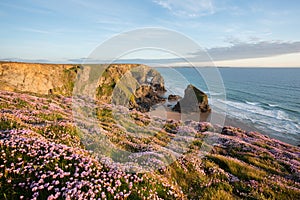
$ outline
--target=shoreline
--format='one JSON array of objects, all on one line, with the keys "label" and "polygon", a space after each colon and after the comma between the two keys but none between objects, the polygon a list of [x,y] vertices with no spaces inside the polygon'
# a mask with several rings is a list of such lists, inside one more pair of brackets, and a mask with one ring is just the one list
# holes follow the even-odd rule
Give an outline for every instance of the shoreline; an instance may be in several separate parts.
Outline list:
[{"label": "shoreline", "polygon": [[238,127],[246,131],[254,131],[259,132],[265,134],[262,130],[260,130],[255,127],[251,126],[251,125],[241,121],[233,118],[227,115],[225,116],[222,114],[215,112],[208,112],[202,113],[201,112],[199,117],[198,115],[199,113],[191,113],[187,115],[185,115],[179,112],[174,111],[169,107],[162,105],[158,107],[160,108],[159,109],[155,108],[151,111],[150,110],[150,115],[160,116],[161,117],[165,119],[182,120],[191,120],[203,122],[210,122],[215,125],[228,126]]},{"label": "shoreline", "polygon": [[[200,117],[195,114],[192,113],[188,115],[184,116],[184,114],[174,111],[171,108],[164,105],[160,105],[152,110],[151,112],[150,110],[150,115],[159,116],[165,119],[182,120],[191,120],[203,122],[209,122],[213,124],[214,125],[219,125],[223,127],[226,126],[230,126],[234,127],[239,128],[248,132],[257,132],[261,134],[269,137],[269,138],[278,140],[294,146],[299,146],[300,144],[296,141],[292,142],[292,141],[284,137],[279,135],[275,136],[263,130],[257,128],[252,124],[234,118],[228,115],[224,116],[225,115],[215,112],[211,111],[213,112],[200,113]],[[212,117],[213,115],[213,119],[212,121]]]}]

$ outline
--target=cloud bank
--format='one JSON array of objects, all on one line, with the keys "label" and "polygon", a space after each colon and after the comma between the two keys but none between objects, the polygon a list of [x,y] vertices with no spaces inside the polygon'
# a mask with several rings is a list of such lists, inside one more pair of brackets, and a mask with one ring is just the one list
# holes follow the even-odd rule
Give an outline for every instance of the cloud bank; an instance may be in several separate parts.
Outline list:
[{"label": "cloud bank", "polygon": [[[300,42],[292,42],[272,41],[270,42],[266,41],[262,41],[264,42],[252,43],[236,43],[229,47],[220,47],[212,48],[207,50],[208,54],[212,57],[213,60],[230,60],[250,58],[256,58],[269,57],[279,55],[287,54],[296,53],[300,52]],[[193,55],[197,57],[198,53],[197,52],[192,54]]]}]

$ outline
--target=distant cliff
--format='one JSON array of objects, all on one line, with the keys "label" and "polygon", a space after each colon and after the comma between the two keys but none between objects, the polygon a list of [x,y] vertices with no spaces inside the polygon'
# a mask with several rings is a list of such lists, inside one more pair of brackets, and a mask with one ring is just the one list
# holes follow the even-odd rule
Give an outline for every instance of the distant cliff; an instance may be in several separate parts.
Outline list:
[{"label": "distant cliff", "polygon": [[41,64],[29,63],[7,62],[0,62],[0,90],[16,91],[29,92],[41,94],[60,94],[68,96],[72,94],[72,91],[74,82],[78,68],[79,67],[75,65],[53,64]]}]

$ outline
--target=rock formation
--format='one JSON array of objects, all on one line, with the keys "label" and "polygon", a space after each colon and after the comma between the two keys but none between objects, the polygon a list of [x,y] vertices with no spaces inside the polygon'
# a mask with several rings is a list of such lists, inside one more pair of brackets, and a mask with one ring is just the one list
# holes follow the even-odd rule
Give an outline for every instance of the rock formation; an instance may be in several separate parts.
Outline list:
[{"label": "rock formation", "polygon": [[21,63],[13,62],[0,62],[0,90],[16,91],[29,92],[41,94],[53,94],[72,95],[73,83],[75,79],[78,68],[76,65],[52,64]]},{"label": "rock formation", "polygon": [[211,110],[208,103],[208,96],[203,92],[191,84],[187,86],[187,87],[185,90],[184,97],[173,107],[173,111],[184,112],[207,112]]},{"label": "rock formation", "polygon": [[97,96],[98,99],[107,103],[111,102],[117,105],[121,105],[144,112],[148,112],[152,106],[158,103],[164,102],[166,100],[160,96],[167,90],[165,90],[163,77],[155,70],[149,67],[144,65],[134,64],[113,64],[106,68],[101,77],[99,81],[99,84]]},{"label": "rock formation", "polygon": [[134,96],[134,100],[131,101],[131,108],[137,108],[135,109],[142,112],[146,112],[150,111],[150,110],[153,105],[161,103],[165,101],[165,99],[158,95],[158,94],[151,85],[143,85],[137,89],[133,95]]},{"label": "rock formation", "polygon": [[178,95],[174,95],[172,94],[168,96],[168,101],[177,101],[182,98]]},{"label": "rock formation", "polygon": [[152,105],[165,101],[160,96],[167,90],[165,90],[163,77],[155,70],[147,66],[138,64],[112,64],[108,66],[104,64],[96,65],[87,65],[81,66],[75,65],[53,64],[20,63],[16,62],[0,62],[0,90],[27,92],[39,94],[57,94],[67,96],[71,96],[73,92],[76,76],[85,76],[83,83],[76,85],[77,90],[88,90],[80,94],[86,95],[95,94],[93,98],[106,103],[113,103],[135,109],[145,112],[150,110]]},{"label": "rock formation", "polygon": [[[56,64],[16,63],[18,62],[0,62],[0,89],[11,91],[30,92],[40,94],[58,94],[68,96],[72,96],[76,76],[81,75],[82,69],[89,68],[87,78],[92,83],[86,83],[95,86],[84,88],[95,94],[94,98],[106,103],[113,103],[117,105],[121,105],[144,112],[148,112],[153,105],[166,101],[162,96],[166,91],[163,78],[156,70],[147,66],[139,64],[118,64],[87,66]],[[172,110],[180,112],[182,110],[195,112],[199,111],[206,112],[210,110],[208,103],[207,95],[190,84],[185,92],[184,98],[179,101]],[[171,101],[177,101],[181,98],[177,95],[171,95],[167,98]]]}]

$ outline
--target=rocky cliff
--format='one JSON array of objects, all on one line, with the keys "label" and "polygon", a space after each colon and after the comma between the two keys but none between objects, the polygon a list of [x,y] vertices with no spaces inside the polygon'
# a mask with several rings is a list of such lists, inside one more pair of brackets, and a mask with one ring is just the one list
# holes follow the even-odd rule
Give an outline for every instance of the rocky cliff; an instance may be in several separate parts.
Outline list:
[{"label": "rocky cliff", "polygon": [[52,64],[42,64],[28,63],[6,62],[2,62],[0,65],[0,90],[16,91],[29,92],[43,94],[55,94],[70,95],[72,91],[73,83],[75,79],[78,68],[76,65]]},{"label": "rocky cliff", "polygon": [[154,69],[144,65],[134,64],[113,64],[107,67],[100,78],[98,83],[97,96],[98,99],[107,103],[112,103],[125,106],[131,109],[136,109],[140,111],[145,112],[149,111],[152,105],[165,101],[160,95],[160,94],[165,92],[164,81],[162,76]]},{"label": "rocky cliff", "polygon": [[[155,70],[147,66],[138,64],[112,64],[108,66],[106,65],[89,65],[83,66],[75,65],[53,64],[18,63],[16,62],[2,62],[0,65],[0,90],[27,92],[42,94],[58,94],[71,97],[75,81],[78,74],[83,75],[86,68],[89,72],[86,78],[93,82],[91,83],[86,83],[96,86],[89,88],[90,87],[85,88],[89,90],[93,89],[96,90],[96,99],[106,103],[113,103],[135,109],[145,112],[149,111],[151,106],[165,100],[158,95],[165,92],[163,77]],[[103,74],[98,72],[104,69]]]}]

